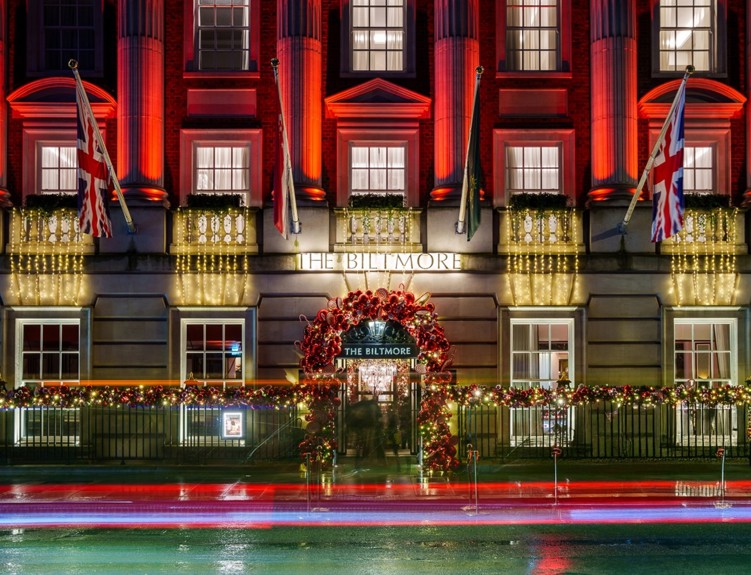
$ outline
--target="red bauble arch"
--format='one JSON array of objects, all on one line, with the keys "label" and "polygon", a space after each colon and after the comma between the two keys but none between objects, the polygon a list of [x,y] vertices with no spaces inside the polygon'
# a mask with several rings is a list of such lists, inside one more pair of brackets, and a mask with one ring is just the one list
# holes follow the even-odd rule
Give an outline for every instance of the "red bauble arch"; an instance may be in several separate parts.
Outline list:
[{"label": "red bauble arch", "polygon": [[299,365],[305,374],[310,375],[334,371],[334,361],[342,352],[342,333],[364,321],[375,320],[399,322],[414,339],[419,351],[416,362],[417,371],[425,373],[445,372],[451,362],[451,347],[445,336],[443,328],[439,325],[433,304],[428,302],[429,293],[417,298],[413,293],[402,290],[391,291],[381,288],[374,292],[357,290],[348,293],[346,297],[329,299],[327,307],[321,310],[305,329],[303,340],[297,343],[303,356]]},{"label": "red bauble arch", "polygon": [[459,465],[455,444],[449,429],[448,391],[447,385],[452,379],[446,372],[452,361],[452,351],[443,329],[438,322],[433,303],[428,303],[429,293],[416,298],[413,293],[403,290],[389,291],[382,288],[374,292],[357,290],[348,293],[346,297],[330,299],[328,303],[306,327],[303,339],[296,344],[303,355],[299,366],[306,376],[306,385],[314,390],[309,384],[318,378],[325,385],[317,390],[319,394],[325,391],[329,396],[327,407],[310,405],[310,420],[321,419],[321,415],[313,412],[329,409],[321,433],[309,433],[301,445],[301,452],[321,461],[337,447],[333,431],[334,417],[329,404],[334,405],[336,393],[328,375],[336,371],[335,361],[342,351],[342,334],[363,321],[376,320],[397,322],[414,338],[419,351],[414,369],[423,374],[426,383],[417,420],[423,440],[423,463],[428,469],[447,471],[455,469]]}]

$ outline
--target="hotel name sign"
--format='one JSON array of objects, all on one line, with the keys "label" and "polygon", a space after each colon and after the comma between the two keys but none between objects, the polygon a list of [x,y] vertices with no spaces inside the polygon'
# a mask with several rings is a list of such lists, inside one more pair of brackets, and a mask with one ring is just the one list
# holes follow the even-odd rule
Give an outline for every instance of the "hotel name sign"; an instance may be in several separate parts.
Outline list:
[{"label": "hotel name sign", "polygon": [[461,271],[461,255],[454,253],[433,252],[429,253],[383,253],[350,252],[346,253],[304,253],[298,254],[298,269],[302,271],[348,271],[352,272],[375,271],[408,272],[421,271]]}]

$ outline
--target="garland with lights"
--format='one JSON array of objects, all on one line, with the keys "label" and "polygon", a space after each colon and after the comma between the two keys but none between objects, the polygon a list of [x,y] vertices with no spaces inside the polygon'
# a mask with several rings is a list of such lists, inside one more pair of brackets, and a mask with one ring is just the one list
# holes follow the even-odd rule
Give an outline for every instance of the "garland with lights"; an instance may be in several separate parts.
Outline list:
[{"label": "garland with lights", "polygon": [[489,388],[475,385],[450,388],[450,400],[465,407],[471,407],[480,404],[511,408],[524,408],[553,405],[562,406],[579,406],[607,401],[620,405],[632,405],[642,407],[665,405],[678,405],[682,403],[699,403],[709,406],[734,405],[751,405],[751,381],[747,380],[744,385],[736,386],[726,385],[714,388],[709,388],[688,384],[666,387],[642,386],[588,386],[580,385],[575,388],[560,385],[555,389],[547,389],[538,387],[527,389],[512,388],[497,386]]},{"label": "garland with lights", "polygon": [[[458,467],[459,461],[456,455],[455,440],[451,435],[448,422],[451,416],[447,403],[449,397],[446,388],[450,378],[445,372],[451,363],[450,345],[442,328],[438,323],[434,305],[428,302],[429,294],[418,297],[402,289],[390,292],[382,288],[375,291],[356,291],[348,293],[346,297],[330,299],[327,305],[305,328],[303,339],[297,344],[302,356],[300,367],[310,378],[333,372],[335,359],[342,353],[342,334],[366,320],[397,321],[414,339],[419,351],[416,361],[416,372],[424,374],[426,389],[418,417],[418,423],[423,441],[424,463],[429,469],[449,471]],[[315,405],[316,396],[310,395],[308,405],[311,411],[311,421],[315,422],[301,445],[301,451],[309,454],[320,445],[325,445],[318,451],[327,454],[327,439],[317,437],[329,428],[322,423],[330,416],[333,426],[333,415],[327,415],[328,405]],[[329,459],[322,459],[322,463],[328,463]]]},{"label": "garland with lights", "polygon": [[31,408],[36,407],[68,408],[87,407],[159,407],[188,406],[223,407],[242,407],[250,409],[283,409],[298,403],[304,399],[299,390],[289,386],[231,387],[223,389],[210,386],[195,386],[175,387],[158,385],[154,386],[102,387],[87,386],[73,387],[65,385],[44,386],[24,386],[14,389],[0,391],[0,410]]}]

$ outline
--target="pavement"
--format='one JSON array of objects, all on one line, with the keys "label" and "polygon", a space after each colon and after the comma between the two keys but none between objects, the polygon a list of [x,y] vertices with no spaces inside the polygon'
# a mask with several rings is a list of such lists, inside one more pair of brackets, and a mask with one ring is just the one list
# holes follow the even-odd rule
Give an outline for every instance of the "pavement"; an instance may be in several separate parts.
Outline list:
[{"label": "pavement", "polygon": [[646,461],[592,462],[561,460],[500,463],[484,462],[461,468],[449,476],[423,473],[413,459],[404,458],[399,461],[365,462],[342,461],[330,472],[305,474],[297,462],[240,466],[93,465],[0,466],[0,528],[67,527],[266,527],[278,525],[368,525],[504,523],[709,522],[751,522],[751,467],[747,461]]}]

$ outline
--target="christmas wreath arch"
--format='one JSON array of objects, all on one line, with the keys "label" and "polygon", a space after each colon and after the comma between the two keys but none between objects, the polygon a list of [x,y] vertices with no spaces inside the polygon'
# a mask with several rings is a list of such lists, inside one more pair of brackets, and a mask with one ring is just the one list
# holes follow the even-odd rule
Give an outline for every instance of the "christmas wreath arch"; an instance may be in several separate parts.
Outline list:
[{"label": "christmas wreath arch", "polygon": [[308,421],[314,423],[301,446],[302,456],[320,459],[319,454],[329,453],[336,448],[334,434],[334,406],[320,403],[322,394],[334,401],[337,395],[329,389],[335,385],[332,375],[336,372],[335,359],[342,353],[342,334],[364,321],[374,320],[398,322],[414,339],[419,351],[416,361],[416,370],[423,375],[425,385],[418,421],[423,442],[423,462],[428,468],[438,470],[452,470],[458,466],[455,443],[450,433],[448,422],[451,416],[447,406],[449,396],[447,386],[450,379],[445,372],[452,362],[452,349],[438,320],[434,305],[428,301],[429,293],[419,297],[403,289],[392,291],[379,289],[374,292],[357,290],[349,293],[344,297],[330,299],[327,305],[306,326],[303,339],[297,344],[302,356],[300,367],[306,376],[306,385],[310,388],[311,382],[318,380],[328,391],[319,390],[309,403],[310,412]]}]

